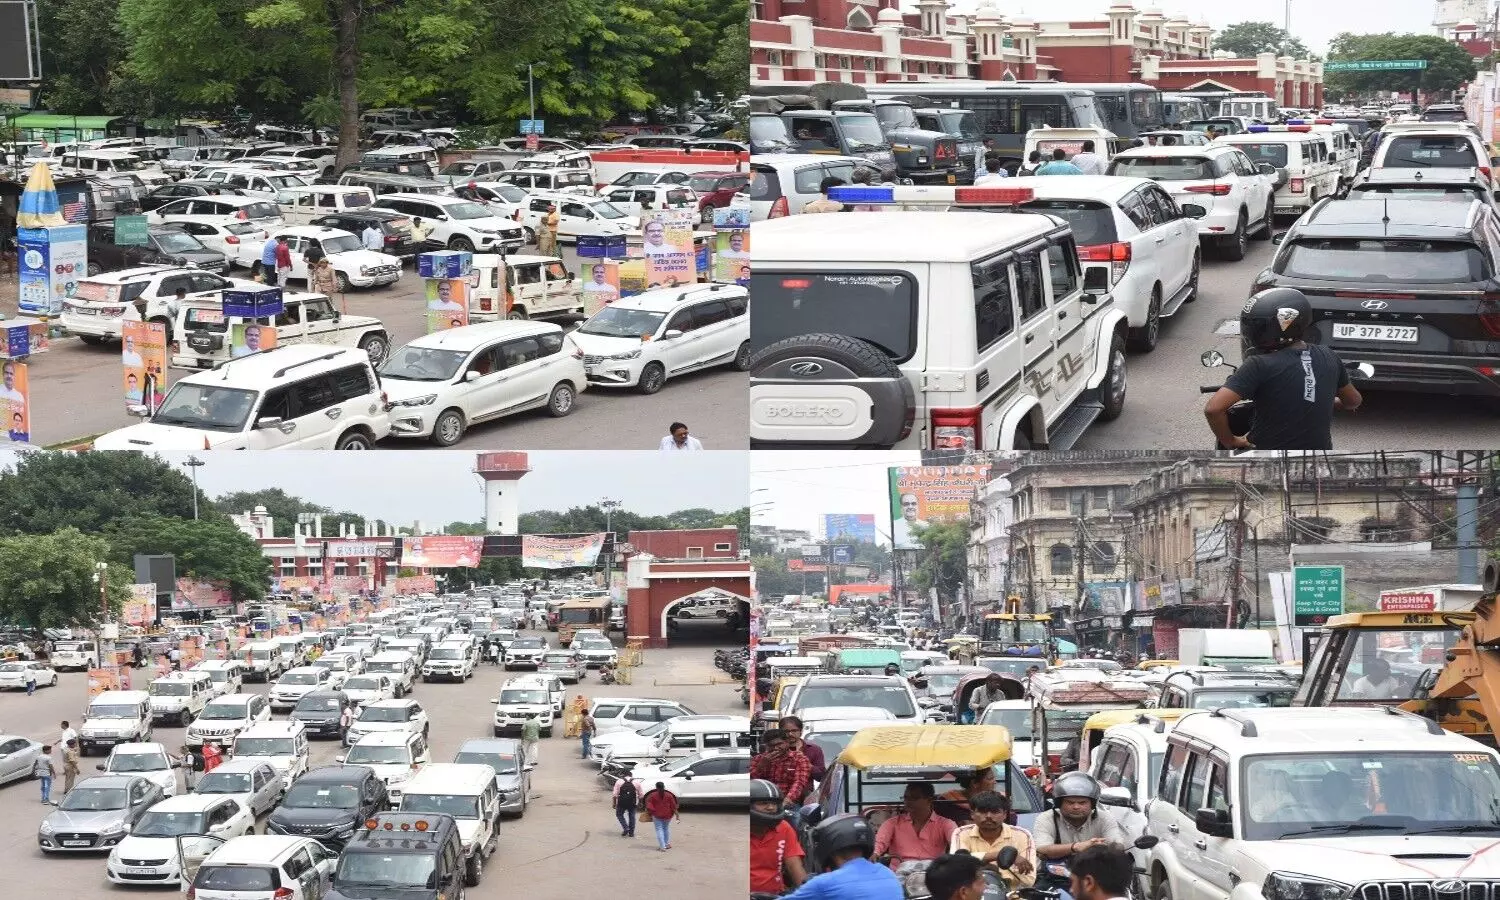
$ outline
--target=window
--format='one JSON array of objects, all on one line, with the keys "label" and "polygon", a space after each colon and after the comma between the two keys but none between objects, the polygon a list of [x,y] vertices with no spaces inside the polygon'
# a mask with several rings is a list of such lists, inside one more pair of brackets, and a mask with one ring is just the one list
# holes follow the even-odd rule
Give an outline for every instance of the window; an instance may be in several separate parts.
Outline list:
[{"label": "window", "polygon": [[369,371],[364,365],[357,365],[335,371],[328,377],[339,402],[361,398],[372,392],[372,386],[370,382]]},{"label": "window", "polygon": [[304,320],[309,323],[333,320],[338,314],[333,307],[331,299],[323,297],[305,299],[302,305],[304,312]]},{"label": "window", "polygon": [[729,733],[714,733],[710,734],[704,734],[702,744],[703,748],[725,748],[734,746],[733,735]]},{"label": "window", "polygon": [[1073,550],[1070,545],[1059,543],[1052,546],[1050,550],[1050,561],[1051,573],[1055,576],[1073,574]]},{"label": "window", "polygon": [[1188,754],[1187,747],[1175,744],[1170,746],[1166,762],[1163,767],[1157,797],[1170,803],[1175,803],[1182,780]]},{"label": "window", "polygon": [[289,418],[294,419],[313,414],[334,405],[339,402],[329,379],[319,377],[300,382],[287,388],[290,412]]},{"label": "window", "polygon": [[1117,741],[1105,742],[1102,748],[1104,755],[1098,769],[1098,779],[1102,785],[1109,787],[1124,787],[1134,795],[1136,786],[1135,779],[1136,766],[1132,750],[1126,745]]},{"label": "window", "polygon": [[1090,564],[1093,571],[1097,574],[1109,573],[1114,571],[1117,565],[1116,551],[1113,543],[1102,541],[1094,544],[1091,549]]},{"label": "window", "polygon": [[748,308],[748,299],[744,297],[732,297],[725,300],[729,308],[732,318],[737,318],[746,315]]},{"label": "window", "polygon": [[1142,191],[1142,196],[1151,214],[1152,226],[1158,226],[1166,224],[1178,218],[1178,212],[1171,200],[1166,194],[1159,190],[1151,188],[1147,188]]},{"label": "window", "polygon": [[1229,811],[1229,802],[1227,782],[1227,768],[1222,762],[1215,762],[1212,766],[1209,782],[1208,792],[1205,805],[1216,810]]},{"label": "window", "polygon": [[1139,231],[1147,231],[1151,226],[1151,213],[1142,193],[1138,191],[1123,200],[1121,206],[1122,210]]},{"label": "window", "polygon": [[730,552],[732,548],[730,543],[716,543],[714,547],[715,552]]},{"label": "window", "polygon": [[610,719],[619,717],[624,708],[623,706],[609,704],[611,705],[601,705],[595,710],[593,714],[596,719],[604,718]]},{"label": "window", "polygon": [[1074,246],[1066,243],[1050,244],[1047,249],[1048,264],[1054,304],[1072,295],[1078,286],[1078,260]]},{"label": "window", "polygon": [[1207,793],[1207,784],[1211,766],[1208,758],[1200,753],[1193,753],[1190,759],[1186,790],[1179,808],[1190,817],[1196,815],[1196,810],[1202,806]]},{"label": "window", "polygon": [[564,341],[563,334],[555,332],[550,332],[535,336],[539,347],[539,357],[553,356],[561,351]]},{"label": "window", "polygon": [[518,340],[507,342],[499,348],[501,368],[510,368],[537,360],[540,356],[540,348],[535,338],[525,338]]},{"label": "window", "polygon": [[1069,490],[1060,488],[1049,488],[1047,491],[1049,511],[1058,512],[1066,512],[1069,507]]},{"label": "window", "polygon": [[728,305],[718,300],[692,306],[695,327],[701,328],[728,320],[731,316]]},{"label": "window", "polygon": [[1020,302],[1022,322],[1046,309],[1046,300],[1041,273],[1040,257],[1033,251],[1017,258],[1014,265],[1016,276],[1017,293]]},{"label": "window", "polygon": [[1009,267],[1002,258],[974,263],[971,269],[974,288],[976,346],[977,352],[983,352],[1012,332],[1016,323],[1010,281]]}]

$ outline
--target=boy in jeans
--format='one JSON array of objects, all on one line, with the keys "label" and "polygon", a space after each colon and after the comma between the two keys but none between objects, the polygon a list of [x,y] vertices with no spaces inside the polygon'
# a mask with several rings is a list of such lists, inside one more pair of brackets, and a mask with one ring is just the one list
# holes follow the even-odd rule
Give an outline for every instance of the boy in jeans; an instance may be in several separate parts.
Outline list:
[{"label": "boy in jeans", "polygon": [[33,773],[39,780],[41,795],[41,801],[45,804],[51,804],[50,793],[52,782],[56,773],[55,766],[51,757],[53,747],[45,744],[42,748],[41,755],[35,760]]}]

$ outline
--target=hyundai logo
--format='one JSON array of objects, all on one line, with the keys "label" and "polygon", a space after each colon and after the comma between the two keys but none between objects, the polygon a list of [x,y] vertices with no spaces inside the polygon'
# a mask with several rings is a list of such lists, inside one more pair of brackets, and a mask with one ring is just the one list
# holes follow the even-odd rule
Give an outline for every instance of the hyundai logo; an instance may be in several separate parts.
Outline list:
[{"label": "hyundai logo", "polygon": [[823,371],[823,366],[815,362],[805,361],[792,364],[788,369],[792,374],[803,377],[809,377],[817,375]]},{"label": "hyundai logo", "polygon": [[1361,304],[1362,308],[1373,311],[1378,311],[1386,308],[1390,305],[1386,301],[1373,299],[1365,301]]},{"label": "hyundai logo", "polygon": [[1462,893],[1464,886],[1463,882],[1456,880],[1444,880],[1434,884],[1434,889],[1438,894],[1447,895],[1452,895]]}]

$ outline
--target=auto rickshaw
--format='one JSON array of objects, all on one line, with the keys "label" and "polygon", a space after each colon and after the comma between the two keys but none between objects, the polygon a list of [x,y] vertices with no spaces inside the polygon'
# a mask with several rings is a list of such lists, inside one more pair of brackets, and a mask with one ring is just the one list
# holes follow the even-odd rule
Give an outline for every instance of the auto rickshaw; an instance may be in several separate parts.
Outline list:
[{"label": "auto rickshaw", "polygon": [[828,768],[818,800],[803,807],[798,829],[810,873],[816,871],[822,861],[811,836],[813,827],[827,817],[844,813],[862,814],[876,831],[884,821],[902,811],[906,785],[913,782],[931,783],[939,799],[935,803],[935,812],[963,825],[971,819],[966,802],[942,798],[944,794],[959,789],[959,777],[988,766],[995,772],[996,788],[1010,797],[1017,824],[1028,829],[1043,806],[1042,796],[1011,761],[1011,736],[1005,728],[998,726],[952,725],[925,725],[912,727],[876,726],[860,730]]},{"label": "auto rickshaw", "polygon": [[864,647],[862,648],[850,647],[841,649],[837,652],[837,660],[834,665],[838,672],[852,674],[857,671],[872,674],[884,674],[887,665],[896,665],[899,669],[901,662],[901,652],[893,649]]},{"label": "auto rickshaw", "polygon": [[952,694],[951,716],[953,721],[968,724],[973,723],[975,716],[969,707],[974,691],[985,684],[990,675],[999,673],[1006,700],[1023,699],[1026,693],[1025,683],[1022,679],[1001,673],[985,671],[972,673],[963,677],[954,688]]},{"label": "auto rickshaw", "polygon": [[1112,726],[1129,723],[1150,724],[1157,722],[1165,723],[1166,728],[1174,725],[1182,716],[1200,710],[1175,709],[1114,709],[1096,713],[1087,719],[1080,733],[1077,770],[1090,771],[1093,752],[1103,739],[1105,730]]}]

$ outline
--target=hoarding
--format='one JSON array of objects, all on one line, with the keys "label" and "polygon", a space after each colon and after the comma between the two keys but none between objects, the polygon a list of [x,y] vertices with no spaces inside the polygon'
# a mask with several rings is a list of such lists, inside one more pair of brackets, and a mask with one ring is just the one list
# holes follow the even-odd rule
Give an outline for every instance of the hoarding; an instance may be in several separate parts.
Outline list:
[{"label": "hoarding", "polygon": [[422,568],[447,567],[473,567],[478,565],[482,554],[483,536],[420,536],[402,538],[401,565]]},{"label": "hoarding", "polygon": [[522,566],[528,568],[557,569],[594,566],[602,549],[605,533],[570,537],[553,537],[537,535],[522,535]]},{"label": "hoarding", "polygon": [[824,535],[828,541],[844,540],[863,543],[875,543],[876,539],[875,518],[874,514],[824,514]]},{"label": "hoarding", "polygon": [[977,489],[989,481],[988,466],[920,466],[916,467],[892,467],[888,471],[891,535],[895,549],[917,549],[922,546],[916,535],[919,530],[933,524],[966,521]]}]

